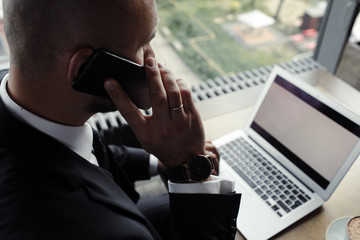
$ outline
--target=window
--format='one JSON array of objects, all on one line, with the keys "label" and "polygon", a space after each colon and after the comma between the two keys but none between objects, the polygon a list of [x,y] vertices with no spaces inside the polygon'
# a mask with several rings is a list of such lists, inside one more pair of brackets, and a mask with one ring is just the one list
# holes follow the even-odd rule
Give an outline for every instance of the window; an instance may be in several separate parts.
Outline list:
[{"label": "window", "polygon": [[315,49],[321,24],[327,5],[327,1],[311,0],[187,0],[157,0],[160,20],[159,25],[159,32],[187,65],[201,80],[213,79],[219,76],[227,76],[231,74],[262,66],[288,61],[297,56],[312,56]]}]

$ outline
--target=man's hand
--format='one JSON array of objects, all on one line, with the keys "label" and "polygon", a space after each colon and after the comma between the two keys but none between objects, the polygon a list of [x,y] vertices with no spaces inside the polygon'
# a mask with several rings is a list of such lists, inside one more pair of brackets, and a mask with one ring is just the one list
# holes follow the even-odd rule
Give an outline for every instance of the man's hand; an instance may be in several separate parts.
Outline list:
[{"label": "man's hand", "polygon": [[144,116],[129,98],[115,79],[109,79],[105,81],[105,88],[120,112],[132,128],[143,148],[154,155],[167,167],[178,166],[186,163],[194,156],[200,154],[205,154],[205,142],[204,131],[200,116],[194,105],[190,92],[182,80],[174,78],[173,74],[165,67],[157,64],[154,58],[150,57],[145,59],[145,66],[153,113],[151,116]]}]

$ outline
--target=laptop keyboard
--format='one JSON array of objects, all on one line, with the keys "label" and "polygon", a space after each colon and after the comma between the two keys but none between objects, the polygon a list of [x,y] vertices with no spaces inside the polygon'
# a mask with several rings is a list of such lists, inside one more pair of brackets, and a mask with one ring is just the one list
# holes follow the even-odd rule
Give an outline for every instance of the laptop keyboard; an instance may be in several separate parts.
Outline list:
[{"label": "laptop keyboard", "polygon": [[234,140],[218,148],[221,158],[229,164],[237,174],[241,176],[246,183],[264,200],[271,209],[277,213],[279,217],[282,217],[311,199],[306,193],[302,190],[255,149],[241,137]]}]

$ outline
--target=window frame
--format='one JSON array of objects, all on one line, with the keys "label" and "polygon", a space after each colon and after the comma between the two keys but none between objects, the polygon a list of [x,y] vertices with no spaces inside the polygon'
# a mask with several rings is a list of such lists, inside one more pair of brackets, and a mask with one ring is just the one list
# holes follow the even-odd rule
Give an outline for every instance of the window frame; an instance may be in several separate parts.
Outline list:
[{"label": "window frame", "polygon": [[317,61],[330,72],[335,74],[337,70],[342,57],[343,51],[347,43],[352,30],[352,27],[359,12],[360,6],[360,0],[327,0],[328,4],[326,12],[323,19],[316,47],[314,53],[313,58]]}]

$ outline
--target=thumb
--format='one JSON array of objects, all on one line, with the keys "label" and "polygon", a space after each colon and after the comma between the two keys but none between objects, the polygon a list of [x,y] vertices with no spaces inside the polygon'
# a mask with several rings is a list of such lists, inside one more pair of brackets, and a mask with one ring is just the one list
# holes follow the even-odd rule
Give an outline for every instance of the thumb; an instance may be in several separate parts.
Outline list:
[{"label": "thumb", "polygon": [[125,119],[129,124],[129,125],[133,127],[138,126],[144,120],[144,116],[143,115],[136,106],[131,100],[120,85],[115,79],[111,78],[107,79],[104,83],[104,87],[110,97],[118,110]]}]

